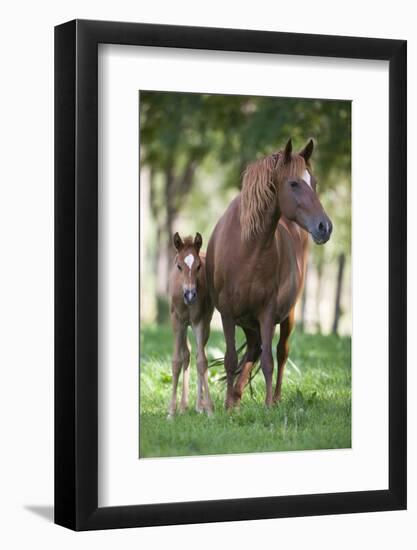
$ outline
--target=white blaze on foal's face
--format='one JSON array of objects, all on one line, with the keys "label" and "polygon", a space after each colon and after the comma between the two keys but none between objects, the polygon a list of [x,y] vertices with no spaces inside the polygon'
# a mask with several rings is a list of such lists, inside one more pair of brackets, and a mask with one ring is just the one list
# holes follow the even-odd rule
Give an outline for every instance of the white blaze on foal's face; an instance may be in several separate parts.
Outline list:
[{"label": "white blaze on foal's face", "polygon": [[307,184],[311,189],[311,178],[309,172],[306,170],[305,170],[303,175],[302,178]]},{"label": "white blaze on foal's face", "polygon": [[193,254],[188,254],[184,259],[185,264],[187,265],[191,273],[192,266],[194,262],[194,258]]},{"label": "white blaze on foal's face", "polygon": [[182,285],[184,296],[184,301],[186,305],[192,305],[197,299],[196,277],[196,273],[193,274],[192,267],[196,258],[191,252],[183,260],[185,265],[184,269]]}]

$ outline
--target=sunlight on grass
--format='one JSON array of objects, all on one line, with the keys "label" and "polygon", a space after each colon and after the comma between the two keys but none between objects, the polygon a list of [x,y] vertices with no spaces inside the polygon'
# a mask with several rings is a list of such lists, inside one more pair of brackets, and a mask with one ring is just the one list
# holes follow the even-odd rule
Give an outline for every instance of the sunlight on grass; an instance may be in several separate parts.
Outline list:
[{"label": "sunlight on grass", "polygon": [[[262,372],[258,374],[253,382],[254,395],[252,399],[248,388],[245,393],[240,408],[231,414],[224,410],[225,385],[220,379],[224,374],[223,365],[217,365],[209,369],[210,388],[215,408],[214,416],[209,418],[194,411],[196,392],[196,368],[193,353],[190,368],[190,409],[183,414],[179,414],[171,421],[166,420],[167,408],[171,390],[171,359],[172,337],[170,327],[144,326],[141,331],[140,402],[140,457],[201,455],[274,451],[288,451],[313,449],[349,448],[351,444],[351,339],[346,337],[303,334],[296,331],[291,340],[290,356],[284,377],[282,402],[269,410],[263,404],[265,388]],[[221,331],[212,331],[207,350],[209,362],[224,356],[224,339]]]}]

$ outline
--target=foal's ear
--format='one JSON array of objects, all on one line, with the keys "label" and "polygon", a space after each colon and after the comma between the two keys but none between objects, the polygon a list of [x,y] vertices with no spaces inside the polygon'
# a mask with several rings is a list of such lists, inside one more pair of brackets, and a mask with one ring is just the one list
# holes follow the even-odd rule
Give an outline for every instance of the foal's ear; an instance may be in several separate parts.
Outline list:
[{"label": "foal's ear", "polygon": [[308,143],[306,145],[299,153],[299,155],[303,157],[306,163],[309,160],[313,152],[314,147],[314,143],[312,139],[310,139]]},{"label": "foal's ear", "polygon": [[178,232],[176,232],[173,237],[173,243],[177,251],[180,251],[183,246],[183,242]]},{"label": "foal's ear", "polygon": [[292,140],[290,137],[289,140],[288,140],[284,150],[284,163],[286,163],[290,162],[291,158],[292,148]]},{"label": "foal's ear", "polygon": [[197,232],[194,239],[194,246],[197,252],[198,253],[202,245],[202,237],[200,233],[198,232]]}]

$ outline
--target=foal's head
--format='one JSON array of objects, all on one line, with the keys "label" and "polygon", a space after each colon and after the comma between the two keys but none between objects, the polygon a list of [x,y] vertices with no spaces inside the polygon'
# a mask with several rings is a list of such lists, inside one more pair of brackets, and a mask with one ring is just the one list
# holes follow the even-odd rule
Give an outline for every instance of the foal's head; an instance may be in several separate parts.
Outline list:
[{"label": "foal's head", "polygon": [[[324,244],[330,237],[332,230],[332,223],[325,212],[316,192],[316,180],[312,172],[310,161],[314,146],[312,139],[299,153],[292,153],[292,143],[291,138],[287,143],[285,149],[267,157],[249,166],[245,173],[242,191],[242,210],[241,219],[243,235],[246,239],[259,232],[265,219],[262,215],[262,209],[267,210],[272,204],[276,204],[280,214],[295,222],[311,234],[316,244]],[[252,208],[250,203],[255,204]]]},{"label": "foal's head", "polygon": [[199,253],[202,243],[202,237],[200,233],[196,233],[195,238],[186,237],[183,241],[177,232],[172,239],[177,252],[175,262],[179,275],[182,287],[184,303],[189,306],[195,303],[197,299],[198,283],[199,276],[202,265]]}]

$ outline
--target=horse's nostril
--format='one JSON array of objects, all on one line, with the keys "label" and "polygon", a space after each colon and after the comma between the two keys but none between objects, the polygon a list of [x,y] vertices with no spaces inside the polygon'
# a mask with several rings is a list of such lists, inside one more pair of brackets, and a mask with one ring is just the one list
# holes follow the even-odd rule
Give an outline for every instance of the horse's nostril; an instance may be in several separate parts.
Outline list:
[{"label": "horse's nostril", "polygon": [[318,226],[319,231],[322,232],[324,231],[325,227],[323,223],[321,221]]},{"label": "horse's nostril", "polygon": [[192,303],[196,300],[197,296],[197,293],[195,289],[191,289],[184,291],[184,300],[187,304],[191,304]]}]

